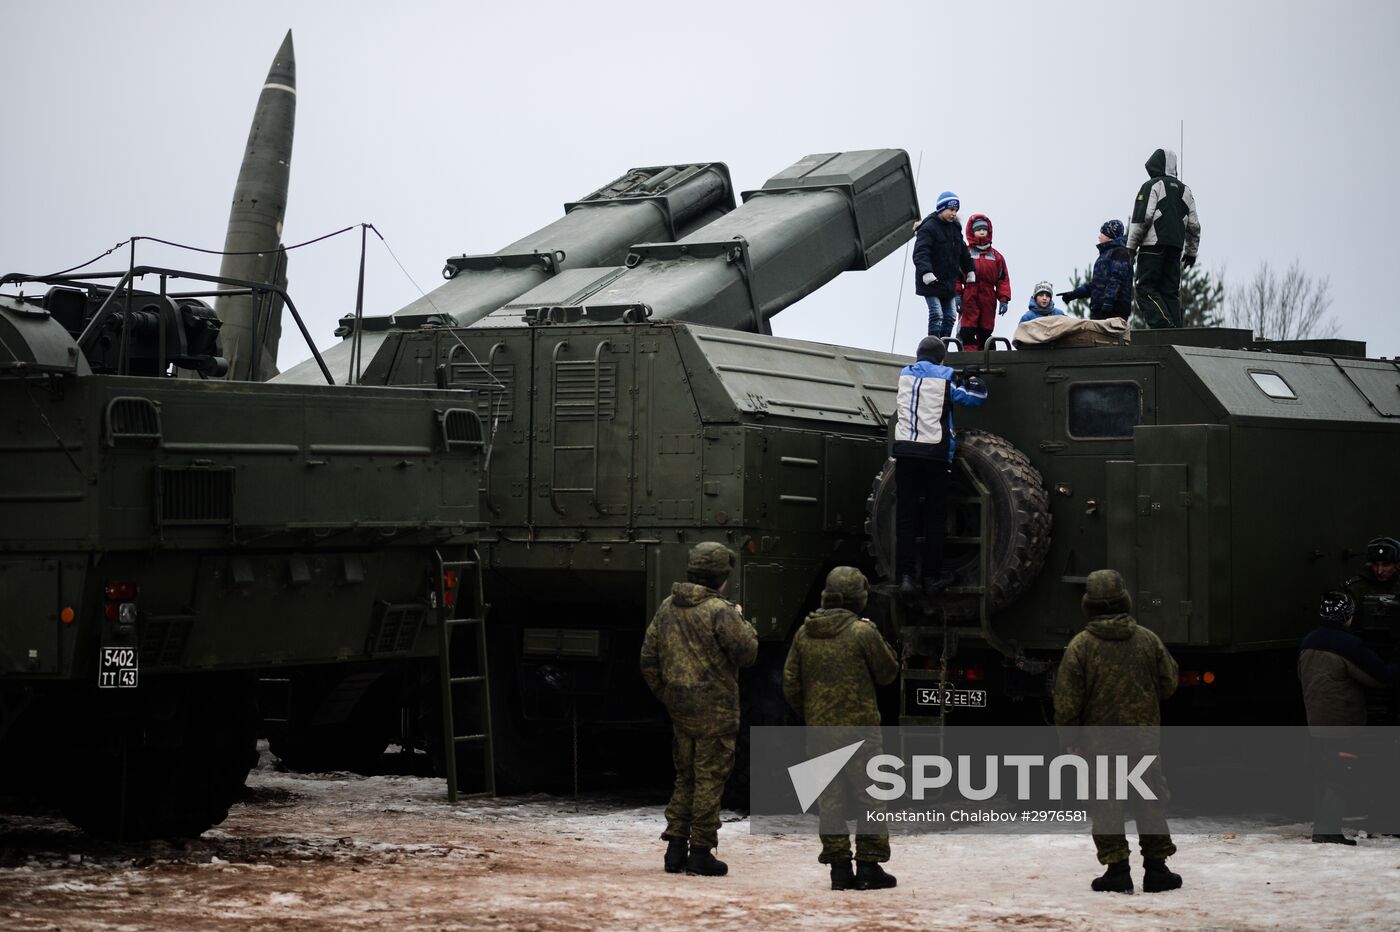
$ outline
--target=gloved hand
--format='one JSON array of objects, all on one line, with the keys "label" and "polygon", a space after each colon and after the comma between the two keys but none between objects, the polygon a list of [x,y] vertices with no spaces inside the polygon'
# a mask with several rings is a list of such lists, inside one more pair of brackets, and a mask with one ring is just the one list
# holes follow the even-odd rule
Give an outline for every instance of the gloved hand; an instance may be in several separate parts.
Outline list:
[{"label": "gloved hand", "polygon": [[1181,264],[1185,268],[1193,267],[1196,261],[1196,254],[1184,256]]},{"label": "gloved hand", "polygon": [[921,281],[925,285],[930,285],[937,282],[937,277],[931,272],[923,273]]},{"label": "gloved hand", "polygon": [[1061,301],[1067,304],[1070,300],[1075,300],[1075,297],[1072,291],[1066,291],[1068,292],[1057,293],[1057,297],[1061,298]]},{"label": "gloved hand", "polygon": [[998,316],[1005,315],[1008,309],[1008,302],[1004,301],[1000,301],[998,305]]},{"label": "gloved hand", "polygon": [[984,382],[977,376],[973,375],[966,378],[964,386],[968,391],[985,394],[987,390]]},{"label": "gloved hand", "polygon": [[969,284],[975,283],[976,279],[976,275],[975,271],[969,271],[966,276],[965,282]]}]

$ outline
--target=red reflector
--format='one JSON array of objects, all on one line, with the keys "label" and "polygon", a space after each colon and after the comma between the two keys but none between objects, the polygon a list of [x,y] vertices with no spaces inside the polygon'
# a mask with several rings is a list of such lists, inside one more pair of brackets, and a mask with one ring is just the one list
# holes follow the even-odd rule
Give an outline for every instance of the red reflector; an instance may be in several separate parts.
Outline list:
[{"label": "red reflector", "polygon": [[117,621],[119,613],[118,603],[110,602],[105,605],[104,613],[107,619],[111,621]]},{"label": "red reflector", "polygon": [[458,573],[454,570],[447,570],[444,574],[444,600],[446,607],[450,608],[454,606],[456,593],[458,582]]},{"label": "red reflector", "polygon": [[135,599],[139,591],[138,586],[134,583],[126,581],[108,581],[105,586],[104,592],[107,599],[117,601],[127,601]]},{"label": "red reflector", "polygon": [[60,613],[60,620],[65,624],[71,624],[75,619],[75,612],[73,608],[69,606],[65,606]]},{"label": "red reflector", "polygon": [[967,667],[964,670],[964,676],[967,681],[973,682],[982,681],[984,678],[984,670],[980,665]]},{"label": "red reflector", "polygon": [[1179,684],[1183,686],[1197,686],[1201,684],[1202,678],[1200,672],[1182,672],[1179,677]]},{"label": "red reflector", "polygon": [[1202,683],[1209,685],[1214,683],[1216,679],[1216,675],[1210,671],[1206,671],[1202,676]]}]

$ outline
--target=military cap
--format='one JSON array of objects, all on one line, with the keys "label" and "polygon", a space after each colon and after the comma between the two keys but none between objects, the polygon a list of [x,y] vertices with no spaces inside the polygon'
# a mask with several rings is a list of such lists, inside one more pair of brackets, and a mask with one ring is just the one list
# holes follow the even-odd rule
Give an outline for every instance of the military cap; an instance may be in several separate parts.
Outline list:
[{"label": "military cap", "polygon": [[821,597],[822,607],[851,607],[857,610],[864,608],[868,598],[869,587],[868,580],[860,570],[849,566],[838,566],[828,573]]},{"label": "military cap", "polygon": [[1117,570],[1105,569],[1091,572],[1087,578],[1085,593],[1082,600],[1082,605],[1086,614],[1091,616],[1131,612],[1131,599],[1121,574]]},{"label": "military cap", "polygon": [[735,562],[735,555],[725,546],[717,542],[705,541],[696,545],[690,550],[688,560],[688,570],[713,576],[728,576]]},{"label": "military cap", "polygon": [[1366,552],[1366,559],[1368,563],[1383,562],[1400,562],[1400,541],[1390,537],[1377,537],[1368,542]]}]

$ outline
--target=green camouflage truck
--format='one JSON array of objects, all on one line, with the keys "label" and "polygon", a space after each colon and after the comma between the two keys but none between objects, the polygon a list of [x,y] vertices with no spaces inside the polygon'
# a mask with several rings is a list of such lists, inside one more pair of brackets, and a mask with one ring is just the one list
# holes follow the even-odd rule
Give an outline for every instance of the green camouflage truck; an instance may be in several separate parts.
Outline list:
[{"label": "green camouflage truck", "polygon": [[[418,735],[440,742],[438,668],[443,618],[480,615],[474,561],[482,435],[474,393],[457,390],[261,384],[172,377],[176,371],[218,376],[217,317],[201,299],[166,293],[168,282],[191,277],[228,289],[252,284],[140,267],[112,287],[98,279],[46,279],[39,298],[0,298],[0,603],[0,750],[7,782],[41,790],[86,831],[123,838],[197,834],[222,820],[256,758],[256,735],[267,732],[289,757],[315,762],[319,743],[340,741],[378,754],[389,740],[400,693],[423,694]],[[331,730],[318,729],[318,708],[329,698],[342,707]],[[126,288],[143,275],[160,278],[159,292]],[[298,681],[320,686],[314,695],[293,693]]]}]

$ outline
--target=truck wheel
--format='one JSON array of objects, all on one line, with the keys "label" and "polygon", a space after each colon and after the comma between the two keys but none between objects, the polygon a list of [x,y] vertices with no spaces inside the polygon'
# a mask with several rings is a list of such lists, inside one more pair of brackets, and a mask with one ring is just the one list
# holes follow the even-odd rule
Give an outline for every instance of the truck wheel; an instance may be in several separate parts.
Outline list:
[{"label": "truck wheel", "polygon": [[[1047,495],[1040,475],[1022,452],[1000,436],[979,430],[957,431],[957,461],[953,467],[951,498],[975,494],[958,463],[965,463],[992,494],[992,551],[990,567],[990,610],[997,611],[1011,604],[1024,593],[1042,569],[1051,542],[1051,520]],[[895,460],[891,457],[875,480],[867,504],[866,529],[870,548],[883,578],[894,578],[895,504]],[[955,573],[960,586],[976,585],[980,574],[978,546],[950,541],[945,549],[944,569]],[[949,502],[948,537],[976,537],[980,532],[976,507]],[[955,615],[976,613],[975,600],[949,600],[946,608]]]},{"label": "truck wheel", "polygon": [[71,737],[61,770],[65,783],[61,803],[65,817],[90,835],[122,841],[197,836],[223,821],[257,758],[256,741],[257,717],[251,680],[241,677],[204,677],[197,681],[152,682],[130,696],[97,695],[95,689],[74,703],[67,723]]}]

